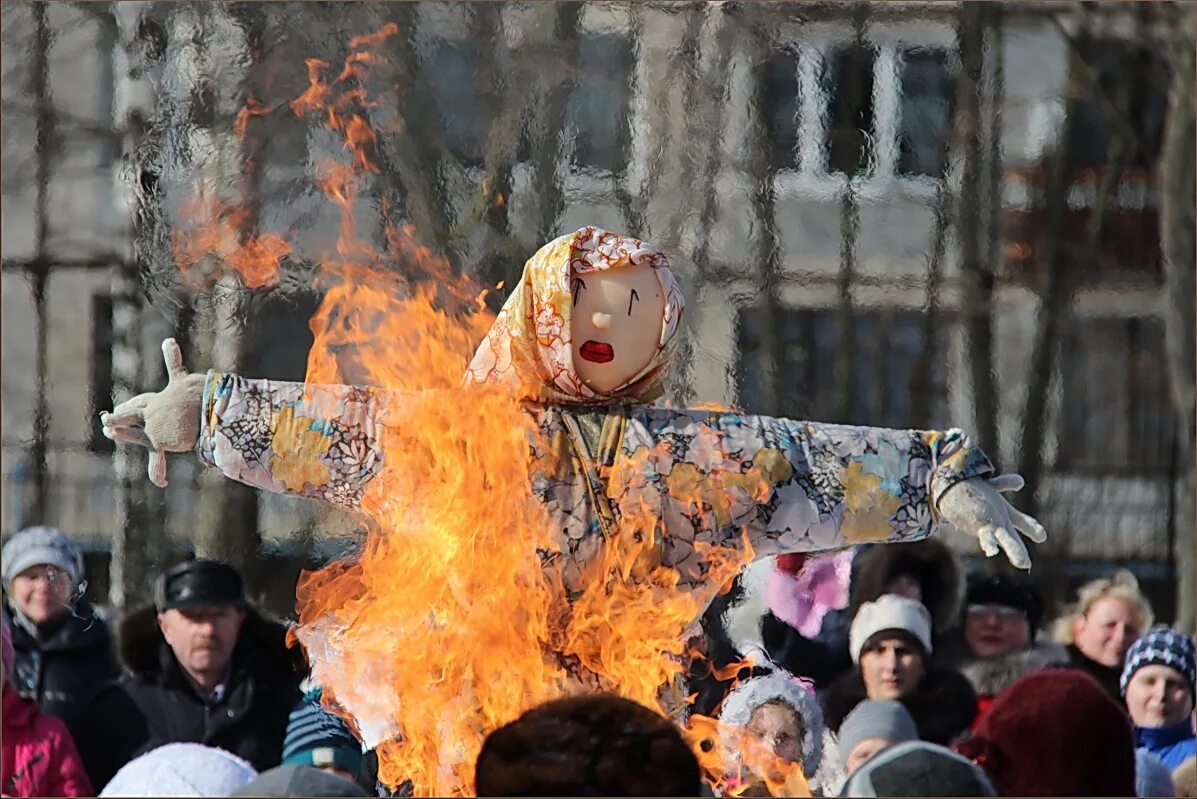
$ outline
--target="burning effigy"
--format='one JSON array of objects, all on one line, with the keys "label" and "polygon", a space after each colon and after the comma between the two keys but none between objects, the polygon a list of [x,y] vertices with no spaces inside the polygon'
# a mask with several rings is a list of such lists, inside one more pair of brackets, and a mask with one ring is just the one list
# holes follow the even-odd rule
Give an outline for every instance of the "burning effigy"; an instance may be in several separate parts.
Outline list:
[{"label": "burning effigy", "polygon": [[[1004,550],[1016,566],[1030,567],[1019,533],[1042,542],[1043,527],[1006,503],[999,492],[1022,487],[1018,476],[1001,476],[961,430],[927,431],[841,426],[720,410],[658,407],[685,306],[665,253],[638,239],[589,226],[557,238],[533,254],[498,314],[489,310],[481,287],[418,244],[414,231],[388,229],[388,249],[376,252],[356,234],[352,199],[358,183],[373,167],[363,148],[364,129],[338,95],[340,82],[369,64],[377,37],[364,37],[336,81],[309,61],[310,87],[290,110],[323,115],[353,154],[349,162],[323,165],[318,180],[342,211],[340,239],[317,277],[322,294],[305,383],[275,382],[215,371],[188,375],[175,342],[163,342],[170,382],[162,392],[141,395],[102,415],[106,436],[150,448],[150,479],[165,485],[167,452],[197,451],[205,463],[260,490],[309,498],[356,510],[370,527],[361,553],[303,577],[297,590],[298,636],[309,656],[314,679],[380,756],[380,777],[393,786],[410,780],[416,795],[468,795],[475,758],[487,733],[544,701],[584,691],[610,690],[688,724],[713,782],[723,774],[715,721],[686,715],[686,643],[706,605],[744,565],[762,556],[922,539],[944,523],[976,536],[987,555]],[[209,254],[261,287],[288,247],[274,236],[249,239],[219,233],[231,214],[200,196],[192,228],[177,231],[176,256],[184,270]],[[764,768],[793,791],[795,774]]]}]

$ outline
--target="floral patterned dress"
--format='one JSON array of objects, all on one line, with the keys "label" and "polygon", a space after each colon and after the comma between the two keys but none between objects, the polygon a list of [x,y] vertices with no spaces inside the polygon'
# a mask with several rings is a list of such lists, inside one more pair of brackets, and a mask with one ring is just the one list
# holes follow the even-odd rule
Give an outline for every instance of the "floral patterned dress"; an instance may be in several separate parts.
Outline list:
[{"label": "floral patterned dress", "polygon": [[[551,510],[560,551],[542,554],[549,560],[561,559],[567,584],[580,579],[580,566],[601,547],[605,533],[628,508],[653,508],[663,523],[663,562],[680,570],[683,584],[701,583],[706,569],[695,545],[739,546],[741,538],[760,556],[834,549],[865,541],[892,542],[916,540],[932,533],[934,502],[959,480],[991,474],[993,466],[959,429],[939,432],[830,425],[744,414],[662,409],[640,404],[607,408],[597,450],[592,451],[570,406],[529,406],[539,428],[531,475],[532,491]],[[305,398],[304,384],[250,379],[213,371],[206,380],[200,458],[233,479],[269,491],[292,494],[355,508],[387,457],[386,427],[377,420],[382,391],[342,386],[320,387],[318,399]]]},{"label": "floral patterned dress", "polygon": [[[702,555],[710,547],[751,547],[755,556],[837,549],[861,542],[915,541],[932,533],[937,501],[956,482],[993,473],[989,459],[958,428],[943,432],[844,426],[737,413],[661,408],[645,402],[660,394],[660,375],[669,358],[684,305],[663,253],[648,244],[589,227],[548,243],[533,257],[471,365],[466,382],[517,386],[538,433],[531,442],[530,479],[533,494],[550,511],[556,550],[540,552],[542,560],[560,567],[570,591],[580,588],[585,564],[596,557],[609,533],[629,513],[652,515],[659,522],[661,563],[678,570],[682,589],[703,584],[708,565]],[[385,390],[354,386],[318,386],[253,379],[212,371],[205,382],[199,449],[202,460],[231,478],[267,491],[292,494],[355,509],[388,458],[403,457],[386,444],[396,417],[386,409],[396,399]],[[609,396],[597,395],[578,379],[569,357],[569,275],[630,264],[644,262],[656,270],[667,298],[658,355],[628,387]]]}]

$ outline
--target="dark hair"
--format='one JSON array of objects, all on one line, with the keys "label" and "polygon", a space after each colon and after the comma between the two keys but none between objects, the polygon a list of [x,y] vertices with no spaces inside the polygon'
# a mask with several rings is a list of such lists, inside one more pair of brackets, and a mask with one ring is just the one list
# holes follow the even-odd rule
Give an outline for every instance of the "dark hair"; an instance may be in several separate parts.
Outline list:
[{"label": "dark hair", "polygon": [[908,631],[900,628],[891,628],[878,631],[870,636],[861,647],[861,654],[877,649],[884,640],[898,639],[919,654],[924,665],[928,664],[929,654],[921,641],[914,635]]},{"label": "dark hair", "polygon": [[701,786],[698,760],[674,723],[643,706],[610,693],[562,698],[536,707],[514,721],[493,731],[485,740],[476,763],[475,785],[478,796],[696,796]]}]

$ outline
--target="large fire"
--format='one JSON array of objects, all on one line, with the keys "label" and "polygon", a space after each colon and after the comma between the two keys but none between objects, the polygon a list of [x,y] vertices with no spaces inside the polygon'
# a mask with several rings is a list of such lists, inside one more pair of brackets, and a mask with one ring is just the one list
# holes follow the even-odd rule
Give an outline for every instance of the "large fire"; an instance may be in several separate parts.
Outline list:
[{"label": "large fire", "polygon": [[[537,551],[554,549],[552,520],[530,492],[528,452],[536,427],[516,396],[501,389],[460,388],[468,361],[493,320],[483,288],[422,246],[411,228],[388,226],[385,246],[377,248],[358,232],[355,200],[379,171],[372,156],[377,136],[364,110],[371,106],[365,89],[373,67],[385,61],[376,49],[398,30],[392,25],[352,40],[342,71],[333,79],[327,62],[308,60],[309,89],[288,105],[293,113],[320,121],[343,138],[346,158],[318,165],[317,183],[342,214],[336,251],[320,254],[321,307],[310,323],[314,336],[306,380],[309,386],[332,383],[366,384],[391,390],[383,424],[385,463],[361,504],[370,532],[360,555],[304,576],[298,588],[299,635],[328,701],[346,713],[368,744],[378,745],[381,778],[393,787],[409,780],[417,796],[471,795],[474,761],[486,734],[539,703],[577,691],[608,690],[681,717],[688,702],[677,690],[687,656],[685,636],[705,605],[751,557],[751,550],[710,550],[711,588],[701,595],[678,590],[676,572],[659,564],[660,520],[652,508],[621,508],[622,518],[599,563],[589,564],[587,590],[568,601],[560,576],[542,568]],[[250,287],[272,285],[290,247],[277,235],[246,236],[239,213],[199,194],[174,242],[177,260],[186,271],[209,255],[236,271]],[[688,732],[712,781],[724,780],[723,732],[713,720],[693,716]],[[776,763],[745,745],[748,760],[777,789],[793,792],[804,786],[797,765]],[[266,110],[252,102],[236,123],[240,135]],[[619,463],[620,479],[636,480],[637,463]],[[696,486],[694,501],[710,501],[710,491]]]}]

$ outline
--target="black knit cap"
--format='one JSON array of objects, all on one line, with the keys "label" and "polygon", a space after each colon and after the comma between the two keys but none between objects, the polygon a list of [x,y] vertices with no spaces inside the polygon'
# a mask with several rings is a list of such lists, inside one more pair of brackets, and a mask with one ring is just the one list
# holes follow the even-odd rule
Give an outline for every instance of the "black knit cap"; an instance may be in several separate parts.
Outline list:
[{"label": "black knit cap", "polygon": [[966,596],[966,605],[979,604],[997,604],[1019,609],[1025,612],[1032,632],[1038,630],[1043,618],[1044,606],[1042,596],[1032,582],[1021,574],[1003,571],[990,574],[974,575],[969,578]]},{"label": "black knit cap", "polygon": [[156,588],[155,604],[160,612],[171,609],[184,609],[207,605],[229,605],[242,606],[246,604],[242,577],[235,568],[224,562],[205,559],[192,559],[174,566],[159,578]]}]

